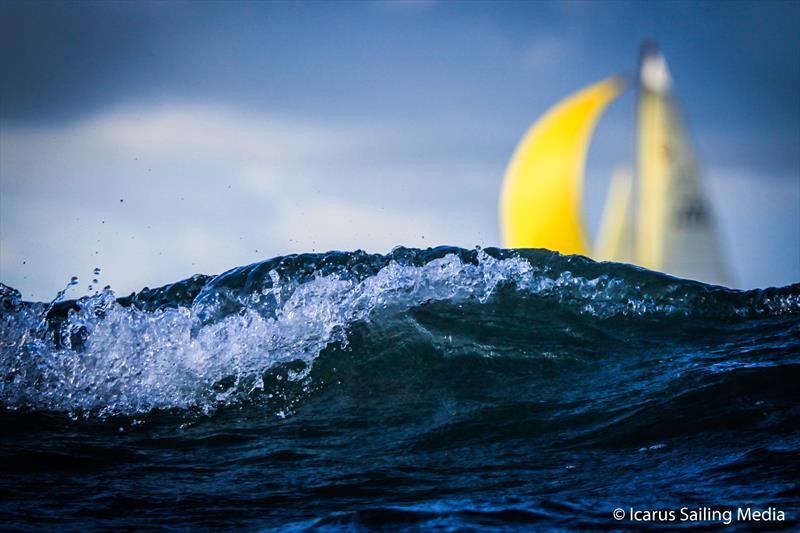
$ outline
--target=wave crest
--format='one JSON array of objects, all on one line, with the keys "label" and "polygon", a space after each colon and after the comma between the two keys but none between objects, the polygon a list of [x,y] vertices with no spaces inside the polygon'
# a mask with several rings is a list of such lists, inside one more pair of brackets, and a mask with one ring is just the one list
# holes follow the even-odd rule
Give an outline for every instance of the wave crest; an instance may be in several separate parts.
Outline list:
[{"label": "wave crest", "polygon": [[111,290],[56,306],[22,301],[15,290],[1,286],[0,354],[0,400],[6,408],[61,411],[101,415],[140,414],[156,409],[198,409],[205,412],[259,394],[270,396],[264,377],[282,365],[292,364],[285,377],[309,391],[309,373],[314,362],[328,346],[346,346],[351,326],[403,319],[410,310],[435,302],[468,306],[451,327],[469,327],[471,306],[492,303],[500,324],[507,308],[541,319],[552,313],[577,321],[592,321],[601,329],[609,318],[637,320],[697,317],[722,323],[756,317],[800,314],[800,286],[743,292],[678,279],[626,265],[599,263],[577,256],[568,257],[546,251],[472,250],[444,247],[425,250],[398,248],[386,255],[336,252],[281,257],[231,270],[216,277],[202,276],[117,299]]}]

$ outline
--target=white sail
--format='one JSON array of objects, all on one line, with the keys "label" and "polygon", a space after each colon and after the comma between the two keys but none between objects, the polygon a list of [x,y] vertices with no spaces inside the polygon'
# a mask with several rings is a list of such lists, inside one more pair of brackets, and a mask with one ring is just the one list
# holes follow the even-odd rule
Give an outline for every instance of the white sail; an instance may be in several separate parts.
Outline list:
[{"label": "white sail", "polygon": [[722,253],[717,224],[712,207],[706,194],[693,150],[672,94],[672,81],[664,58],[656,49],[650,49],[644,53],[641,69],[638,109],[638,177],[637,233],[636,240],[636,263],[645,267],[666,272],[670,274],[716,284],[728,284],[730,280]]},{"label": "white sail", "polygon": [[635,262],[635,239],[632,216],[632,206],[633,178],[631,170],[627,167],[618,167],[614,172],[611,180],[595,243],[593,257],[600,260],[630,263]]}]

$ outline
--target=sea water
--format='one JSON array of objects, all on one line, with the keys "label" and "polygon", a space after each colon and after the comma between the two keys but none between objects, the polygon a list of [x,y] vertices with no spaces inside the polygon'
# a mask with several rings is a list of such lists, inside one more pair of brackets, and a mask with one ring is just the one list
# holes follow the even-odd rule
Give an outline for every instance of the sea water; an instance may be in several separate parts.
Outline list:
[{"label": "sea water", "polygon": [[120,298],[109,288],[71,302],[27,302],[11,287],[0,286],[0,522],[3,528],[76,530],[133,528],[288,530],[498,530],[637,527],[646,524],[797,528],[800,478],[800,285],[743,292],[679,279],[635,267],[546,252],[441,248],[422,250],[398,248],[386,255],[336,252],[279,257],[214,276],[202,275]]}]

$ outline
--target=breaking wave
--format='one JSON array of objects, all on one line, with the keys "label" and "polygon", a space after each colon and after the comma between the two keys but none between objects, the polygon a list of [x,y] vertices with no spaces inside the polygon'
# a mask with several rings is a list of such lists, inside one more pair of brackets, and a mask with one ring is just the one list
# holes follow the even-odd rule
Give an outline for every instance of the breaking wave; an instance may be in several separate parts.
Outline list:
[{"label": "breaking wave", "polygon": [[[800,315],[800,286],[743,292],[674,278],[626,265],[593,262],[585,258],[535,250],[520,252],[442,247],[425,250],[398,248],[387,255],[371,255],[363,252],[291,255],[233,269],[216,277],[200,276],[119,299],[110,288],[77,300],[50,304],[23,302],[16,290],[2,285],[2,315],[0,319],[0,400],[7,409],[65,411],[75,415],[134,415],[156,410],[182,409],[209,413],[221,406],[246,401],[267,401],[285,416],[302,395],[318,385],[310,374],[316,361],[324,351],[352,349],[354,328],[377,334],[392,328],[437,346],[441,353],[520,357],[572,357],[575,353],[554,354],[552,344],[580,343],[587,332],[613,339],[619,328],[651,328],[652,338],[630,339],[635,346],[658,339],[659,331],[668,331],[667,339],[702,327],[710,331],[742,328],[750,321]],[[489,311],[499,333],[480,347],[468,338],[471,321],[482,322]],[[553,325],[545,347],[534,341],[523,347],[518,341],[544,325]],[[453,323],[428,326],[416,315],[438,305],[443,319]],[[300,384],[291,397],[275,404],[276,380]],[[433,329],[462,331],[460,346],[451,333],[438,334]]]}]

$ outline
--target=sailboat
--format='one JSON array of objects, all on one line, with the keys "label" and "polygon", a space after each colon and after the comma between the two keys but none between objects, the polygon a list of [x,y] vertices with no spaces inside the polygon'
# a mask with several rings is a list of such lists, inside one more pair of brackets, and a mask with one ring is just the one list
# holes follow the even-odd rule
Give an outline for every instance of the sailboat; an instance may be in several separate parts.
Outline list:
[{"label": "sailboat", "polygon": [[653,44],[643,47],[637,84],[638,88],[635,171],[621,166],[612,176],[595,243],[590,244],[583,217],[584,170],[589,144],[601,114],[630,86],[623,77],[613,76],[574,93],[553,107],[530,128],[516,148],[506,171],[500,198],[500,223],[504,247],[512,248],[546,248],[566,254],[582,254],[601,260],[631,263],[677,276],[722,285],[731,283],[720,243],[718,224],[704,186],[693,148],[673,94],[673,83],[664,57]]}]

